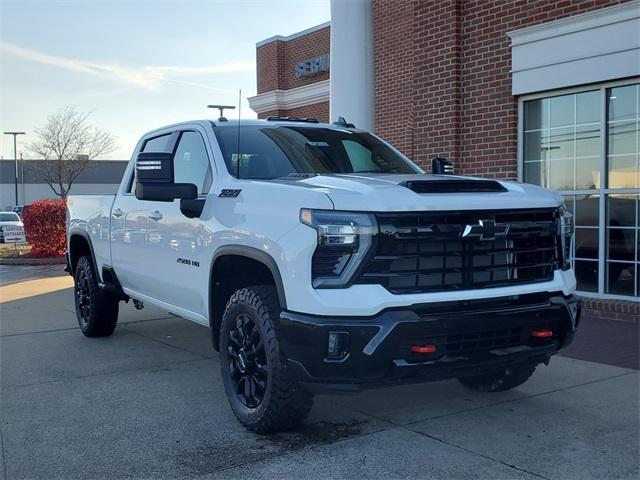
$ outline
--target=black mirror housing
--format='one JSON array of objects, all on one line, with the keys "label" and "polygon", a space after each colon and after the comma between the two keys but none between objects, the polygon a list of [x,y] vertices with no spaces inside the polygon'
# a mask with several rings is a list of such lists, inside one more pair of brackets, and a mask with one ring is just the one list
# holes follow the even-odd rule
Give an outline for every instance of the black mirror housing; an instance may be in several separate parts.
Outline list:
[{"label": "black mirror housing", "polygon": [[136,158],[136,178],[138,182],[149,183],[147,182],[174,183],[174,177],[173,156],[171,153],[159,152],[140,152]]},{"label": "black mirror housing", "polygon": [[454,173],[454,166],[452,162],[444,158],[436,157],[432,159],[432,174],[435,175],[448,175],[446,174],[453,175]]},{"label": "black mirror housing", "polygon": [[176,199],[182,199],[191,200],[197,198],[197,188],[194,184],[186,183],[174,183],[174,177],[173,154],[164,152],[140,152],[136,158],[136,177],[135,194],[137,199],[142,200],[171,202]]},{"label": "black mirror housing", "polygon": [[192,200],[197,198],[197,187],[193,184],[185,183],[136,182],[135,195],[138,200],[160,201],[170,202],[176,199]]}]

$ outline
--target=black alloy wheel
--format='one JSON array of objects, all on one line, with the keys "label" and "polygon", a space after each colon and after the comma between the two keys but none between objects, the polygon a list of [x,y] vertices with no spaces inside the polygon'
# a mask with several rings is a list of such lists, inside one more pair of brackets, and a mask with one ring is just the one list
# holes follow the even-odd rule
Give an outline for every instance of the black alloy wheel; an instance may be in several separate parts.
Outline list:
[{"label": "black alloy wheel", "polygon": [[258,407],[264,398],[266,391],[269,373],[263,340],[255,321],[247,313],[241,313],[235,317],[234,328],[230,329],[228,337],[228,348],[229,366],[231,379],[234,385],[236,394],[241,403],[248,408],[254,409]]},{"label": "black alloy wheel", "polygon": [[75,284],[76,309],[78,314],[78,319],[82,327],[86,327],[91,318],[91,296],[88,278],[85,269],[80,269],[77,275],[77,278]]},{"label": "black alloy wheel", "polygon": [[119,298],[102,292],[99,286],[99,278],[96,273],[93,260],[90,256],[82,256],[77,262],[74,275],[74,285],[75,307],[77,320],[83,334],[88,337],[101,337],[111,335],[116,327],[119,308]]},{"label": "black alloy wheel", "polygon": [[221,375],[228,401],[236,417],[250,431],[265,434],[288,430],[296,427],[306,418],[313,404],[313,395],[300,385],[290,369],[288,362],[280,347],[279,319],[280,313],[280,304],[277,292],[273,285],[255,285],[236,290],[229,299],[221,320],[220,339],[220,361]]}]

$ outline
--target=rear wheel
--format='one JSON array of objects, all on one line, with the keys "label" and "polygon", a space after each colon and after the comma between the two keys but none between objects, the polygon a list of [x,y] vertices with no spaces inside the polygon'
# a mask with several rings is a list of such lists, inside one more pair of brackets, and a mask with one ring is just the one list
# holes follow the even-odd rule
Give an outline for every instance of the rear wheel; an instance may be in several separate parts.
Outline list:
[{"label": "rear wheel", "polygon": [[75,307],[77,319],[83,334],[88,337],[98,337],[111,335],[116,327],[119,309],[119,300],[101,291],[98,285],[98,279],[91,256],[82,256],[77,263],[74,276]]},{"label": "rear wheel", "polygon": [[277,323],[278,314],[280,310],[276,291],[272,286],[260,285],[237,290],[231,297],[226,307],[222,320],[220,342],[221,373],[227,397],[234,414],[247,429],[260,433],[271,433],[294,428],[306,418],[313,404],[313,395],[300,387],[294,379],[280,350]]},{"label": "rear wheel", "polygon": [[533,374],[537,365],[525,364],[504,369],[500,371],[474,376],[462,377],[458,379],[462,384],[474,390],[486,392],[495,392],[508,390],[516,387],[527,381]]}]

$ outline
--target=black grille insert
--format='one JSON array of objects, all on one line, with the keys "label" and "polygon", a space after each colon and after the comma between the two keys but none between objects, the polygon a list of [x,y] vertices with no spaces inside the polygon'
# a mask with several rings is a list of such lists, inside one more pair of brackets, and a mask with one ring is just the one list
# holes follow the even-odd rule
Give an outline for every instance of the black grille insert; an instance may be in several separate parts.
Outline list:
[{"label": "black grille insert", "polygon": [[437,346],[437,356],[448,354],[458,354],[492,350],[498,348],[505,348],[523,345],[528,341],[523,334],[529,334],[530,328],[515,327],[493,330],[488,330],[412,339],[402,343],[397,352],[397,356],[402,357],[414,357],[424,360],[426,357],[419,355],[415,355],[410,352],[411,345],[433,344]]},{"label": "black grille insert", "polygon": [[380,231],[374,254],[363,268],[355,283],[366,284],[380,284],[393,293],[413,293],[484,288],[552,280],[557,263],[558,234],[556,209],[527,210],[414,213],[387,213],[377,214]]}]

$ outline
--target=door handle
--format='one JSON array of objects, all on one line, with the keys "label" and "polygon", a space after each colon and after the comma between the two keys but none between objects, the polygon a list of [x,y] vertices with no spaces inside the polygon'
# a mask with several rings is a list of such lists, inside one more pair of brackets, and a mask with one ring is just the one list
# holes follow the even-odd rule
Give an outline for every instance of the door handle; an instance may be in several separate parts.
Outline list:
[{"label": "door handle", "polygon": [[157,210],[156,210],[152,212],[147,216],[152,220],[157,221],[162,219],[163,217],[162,213]]},{"label": "door handle", "polygon": [[123,211],[119,208],[116,209],[112,211],[112,215],[114,218],[118,218],[122,216],[123,215]]}]

